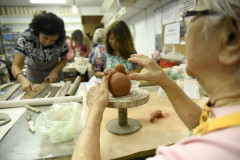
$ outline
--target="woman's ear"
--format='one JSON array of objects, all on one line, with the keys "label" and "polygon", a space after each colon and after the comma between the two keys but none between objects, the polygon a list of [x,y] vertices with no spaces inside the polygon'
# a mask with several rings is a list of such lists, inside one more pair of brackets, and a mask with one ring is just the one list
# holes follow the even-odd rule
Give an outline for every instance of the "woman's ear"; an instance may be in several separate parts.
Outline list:
[{"label": "woman's ear", "polygon": [[226,32],[222,35],[224,35],[223,42],[223,50],[220,52],[219,57],[219,61],[224,64],[227,65],[231,65],[239,62],[240,60],[240,23],[235,20],[231,18],[227,18],[227,20],[225,23],[224,31],[222,32]]}]

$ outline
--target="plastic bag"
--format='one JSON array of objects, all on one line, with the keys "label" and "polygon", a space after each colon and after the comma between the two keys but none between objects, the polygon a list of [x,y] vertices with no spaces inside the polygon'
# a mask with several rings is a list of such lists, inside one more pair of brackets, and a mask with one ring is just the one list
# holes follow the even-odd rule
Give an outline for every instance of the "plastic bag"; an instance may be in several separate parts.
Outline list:
[{"label": "plastic bag", "polygon": [[65,142],[73,139],[75,133],[79,128],[77,127],[80,127],[84,125],[80,120],[81,119],[82,105],[76,102],[72,102],[70,103],[59,103],[53,104],[47,112],[44,112],[40,114],[36,121],[36,125],[35,126],[36,132],[40,133],[41,135],[45,135],[50,137],[50,142],[53,143]]}]

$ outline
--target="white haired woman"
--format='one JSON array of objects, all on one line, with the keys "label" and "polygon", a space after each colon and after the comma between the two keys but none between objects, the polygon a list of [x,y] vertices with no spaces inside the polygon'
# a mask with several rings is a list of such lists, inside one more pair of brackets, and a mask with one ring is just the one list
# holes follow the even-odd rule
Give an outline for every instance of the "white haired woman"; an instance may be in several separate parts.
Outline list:
[{"label": "white haired woman", "polygon": [[96,46],[92,48],[92,49],[89,56],[89,61],[92,65],[92,70],[94,71],[95,77],[93,78],[99,78],[99,81],[103,76],[103,70],[105,69],[106,65],[106,58],[104,45],[103,43],[105,32],[103,28],[98,28],[94,33],[93,40],[96,45]]},{"label": "white haired woman", "polygon": [[[187,32],[186,38],[187,58],[187,73],[191,76],[196,78],[209,97],[209,101],[205,106],[203,110],[198,106],[173,82],[171,78],[164,73],[155,61],[143,55],[133,55],[128,60],[146,67],[146,71],[142,73],[130,73],[130,78],[136,80],[145,80],[157,84],[163,88],[167,94],[176,112],[185,124],[191,131],[188,137],[171,146],[157,148],[155,157],[147,158],[150,160],[175,160],[179,159],[184,160],[202,159],[207,160],[223,160],[227,159],[236,160],[240,157],[240,70],[240,0],[200,0],[195,11],[187,11],[183,17],[186,22]],[[100,159],[99,131],[103,112],[108,100],[108,94],[102,94],[107,92],[107,78],[104,78],[101,86],[95,86],[88,92],[87,100],[90,111],[88,114],[87,127],[84,128],[74,152],[73,158],[82,157],[78,159]],[[99,119],[98,123],[95,119]]]}]

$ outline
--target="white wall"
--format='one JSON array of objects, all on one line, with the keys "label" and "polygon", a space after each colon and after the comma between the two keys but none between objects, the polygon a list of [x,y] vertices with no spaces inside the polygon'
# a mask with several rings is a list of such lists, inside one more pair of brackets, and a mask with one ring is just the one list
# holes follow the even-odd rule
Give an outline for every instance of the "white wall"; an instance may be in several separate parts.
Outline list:
[{"label": "white wall", "polygon": [[168,3],[172,1],[173,0],[159,0],[155,2],[151,5],[151,6],[145,9],[143,9],[137,14],[131,18],[127,20],[125,20],[126,22],[129,26],[133,24],[134,24],[135,28],[135,33],[136,35],[134,41],[135,47],[137,51],[137,53],[143,54],[148,56],[151,57],[151,54],[155,52],[155,44],[154,25],[154,11],[159,8]]}]

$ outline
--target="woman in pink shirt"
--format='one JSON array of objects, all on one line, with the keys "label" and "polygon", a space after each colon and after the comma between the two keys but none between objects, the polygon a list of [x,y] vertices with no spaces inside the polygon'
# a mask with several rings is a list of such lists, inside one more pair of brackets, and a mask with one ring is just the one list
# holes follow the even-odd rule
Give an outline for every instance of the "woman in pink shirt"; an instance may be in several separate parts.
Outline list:
[{"label": "woman in pink shirt", "polygon": [[72,47],[71,38],[68,36],[66,36],[66,40],[68,45],[69,51],[67,54],[67,58],[68,62],[72,62],[74,59],[75,55]]},{"label": "woman in pink shirt", "polygon": [[75,56],[88,57],[89,54],[91,50],[90,43],[90,39],[84,34],[83,33],[81,30],[76,30],[72,33],[71,37],[72,43],[72,48],[75,54]]},{"label": "woman in pink shirt", "polygon": [[[189,129],[191,131],[188,137],[171,146],[160,146],[156,151],[156,155],[147,160],[240,160],[240,0],[198,0],[198,4],[194,11],[188,11],[183,14],[183,19],[187,31],[185,36],[186,41],[187,66],[186,70],[188,74],[196,79],[207,94],[210,100],[205,106],[203,110],[188,97],[178,86],[159,66],[154,60],[140,54],[133,55],[128,60],[146,67],[146,71],[141,73],[132,73],[128,76],[134,80],[145,80],[162,87],[166,93],[176,112],[181,119]],[[89,109],[87,121],[76,145],[72,159],[101,159],[100,150],[100,126],[104,110],[108,102],[108,80],[111,75],[111,73],[102,79],[101,85],[95,86],[90,89],[87,95],[87,102]]]}]

